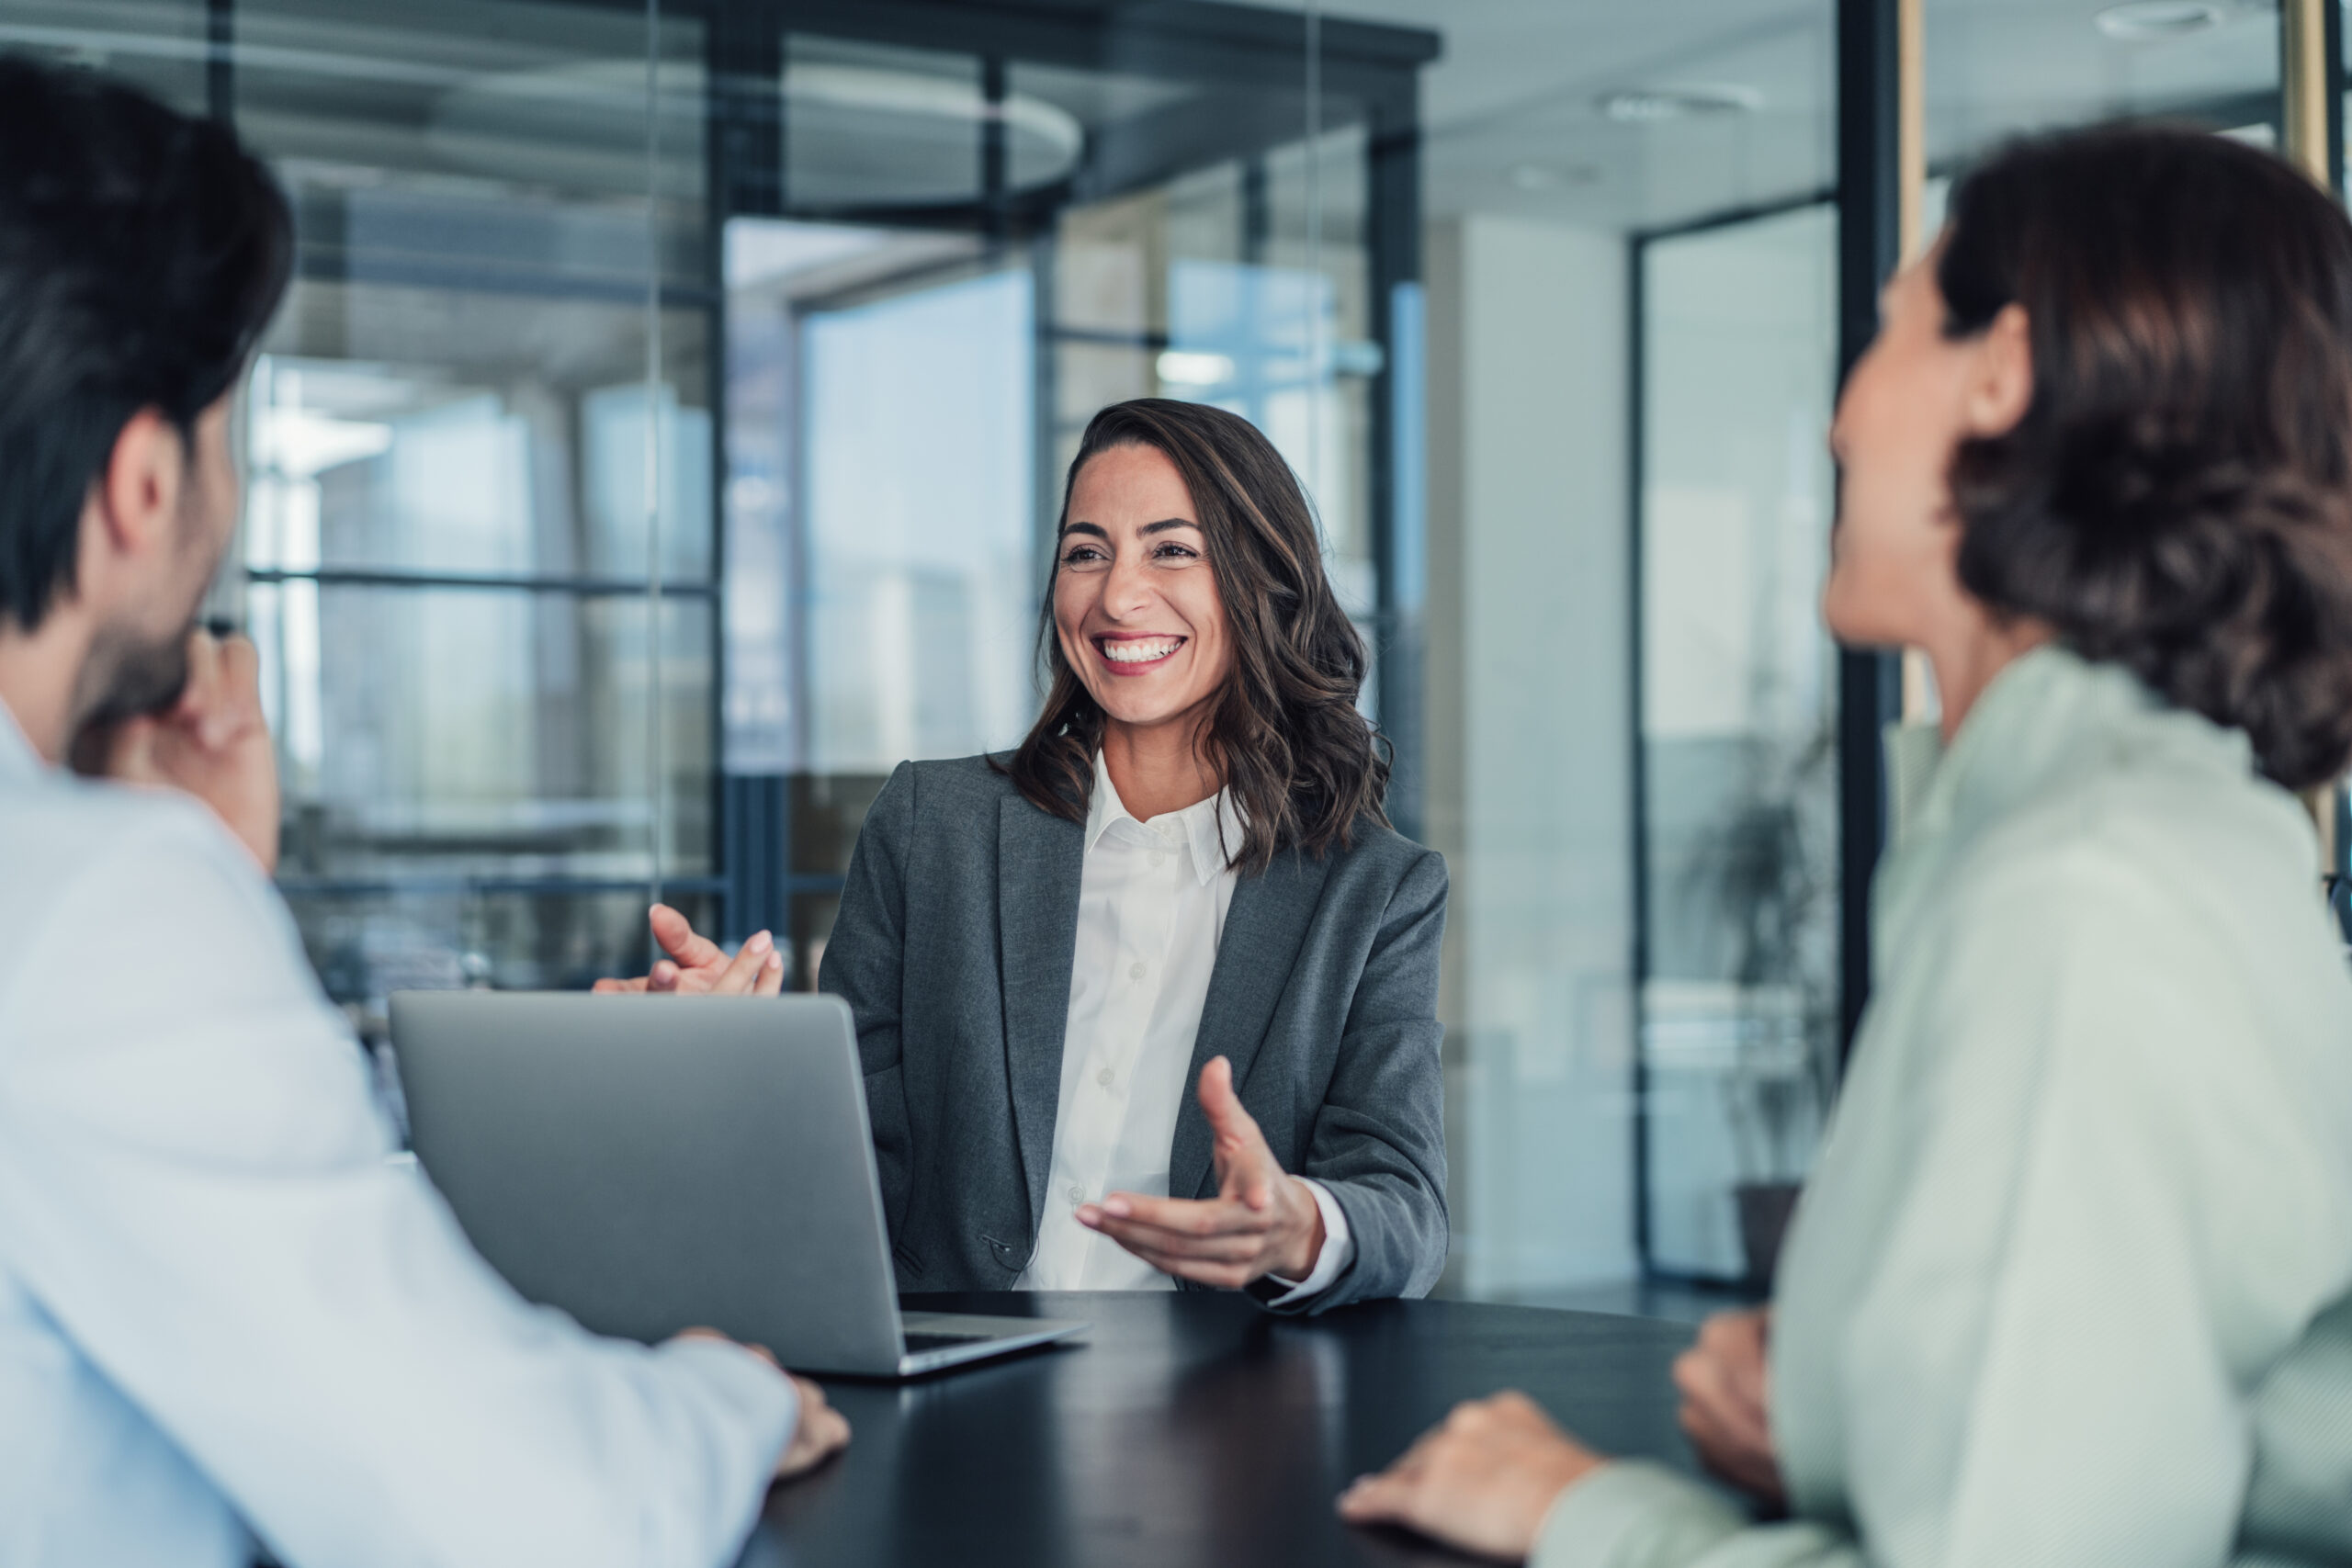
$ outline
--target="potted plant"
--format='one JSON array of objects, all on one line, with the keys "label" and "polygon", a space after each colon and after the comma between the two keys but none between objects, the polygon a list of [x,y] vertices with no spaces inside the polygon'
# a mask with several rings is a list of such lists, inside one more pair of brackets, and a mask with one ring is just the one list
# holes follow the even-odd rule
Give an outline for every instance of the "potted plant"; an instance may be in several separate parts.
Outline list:
[{"label": "potted plant", "polygon": [[1741,795],[1694,863],[1693,874],[1705,878],[1733,997],[1728,1067],[1722,1081],[1740,1176],[1734,1191],[1747,1280],[1758,1290],[1769,1287],[1815,1137],[1834,1094],[1836,1077],[1835,863],[1826,788],[1835,743],[1825,728],[1796,747],[1764,737],[1752,741]]}]

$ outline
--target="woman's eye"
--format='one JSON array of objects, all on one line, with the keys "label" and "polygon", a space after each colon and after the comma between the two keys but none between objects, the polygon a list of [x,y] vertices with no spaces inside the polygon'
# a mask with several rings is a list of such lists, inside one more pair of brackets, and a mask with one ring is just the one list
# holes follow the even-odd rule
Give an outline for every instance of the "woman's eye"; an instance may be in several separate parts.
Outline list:
[{"label": "woman's eye", "polygon": [[1159,558],[1195,558],[1198,553],[1188,546],[1172,543],[1164,543],[1155,548],[1155,556]]},{"label": "woman's eye", "polygon": [[1091,545],[1081,545],[1069,548],[1060,558],[1065,566],[1090,565],[1105,558],[1100,549]]}]

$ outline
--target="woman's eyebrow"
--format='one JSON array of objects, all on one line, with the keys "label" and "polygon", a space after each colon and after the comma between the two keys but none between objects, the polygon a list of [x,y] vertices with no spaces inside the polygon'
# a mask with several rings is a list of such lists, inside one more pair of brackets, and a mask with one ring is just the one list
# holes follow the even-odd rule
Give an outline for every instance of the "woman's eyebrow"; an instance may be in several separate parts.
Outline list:
[{"label": "woman's eyebrow", "polygon": [[1099,525],[1089,522],[1079,521],[1066,524],[1061,531],[1063,536],[1074,534],[1084,534],[1108,541],[1108,532]]},{"label": "woman's eyebrow", "polygon": [[1198,528],[1200,525],[1189,519],[1170,518],[1146,525],[1137,530],[1138,536],[1148,536],[1179,528]]}]

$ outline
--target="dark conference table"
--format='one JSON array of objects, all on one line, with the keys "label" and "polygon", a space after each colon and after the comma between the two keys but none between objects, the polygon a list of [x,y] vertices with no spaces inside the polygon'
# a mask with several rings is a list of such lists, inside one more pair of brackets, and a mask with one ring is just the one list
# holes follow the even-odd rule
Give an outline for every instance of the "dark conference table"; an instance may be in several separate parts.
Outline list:
[{"label": "dark conference table", "polygon": [[1311,1319],[1272,1317],[1236,1294],[1155,1293],[910,1295],[909,1308],[1084,1318],[1094,1325],[1086,1342],[897,1385],[826,1379],[827,1393],[854,1424],[853,1447],[816,1474],[774,1492],[741,1568],[990,1567],[1282,1568],[1469,1561],[1400,1533],[1351,1529],[1333,1515],[1333,1498],[1354,1475],[1387,1463],[1457,1401],[1516,1385],[1600,1450],[1693,1466],[1676,1422],[1668,1365],[1695,1332],[1686,1325],[1634,1317],[1442,1301],[1371,1303]]}]

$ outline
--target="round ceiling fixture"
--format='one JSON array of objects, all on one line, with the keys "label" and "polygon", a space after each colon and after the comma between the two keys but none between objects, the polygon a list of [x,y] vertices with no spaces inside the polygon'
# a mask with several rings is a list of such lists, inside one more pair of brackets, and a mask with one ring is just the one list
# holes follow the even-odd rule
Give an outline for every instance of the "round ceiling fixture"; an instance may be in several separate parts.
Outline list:
[{"label": "round ceiling fixture", "polygon": [[2127,0],[2097,12],[2093,24],[2107,37],[2124,41],[2152,41],[2188,36],[2217,28],[2230,20],[2237,6],[2223,0]]},{"label": "round ceiling fixture", "polygon": [[1616,91],[1599,100],[1600,113],[1615,123],[1651,124],[1679,119],[1753,113],[1762,107],[1762,94],[1753,87],[1736,84],[1690,84]]},{"label": "round ceiling fixture", "polygon": [[1510,166],[1505,172],[1505,179],[1514,189],[1533,194],[1546,193],[1593,185],[1600,181],[1600,171],[1592,164],[1580,163],[1566,164],[1522,161]]}]

